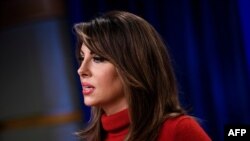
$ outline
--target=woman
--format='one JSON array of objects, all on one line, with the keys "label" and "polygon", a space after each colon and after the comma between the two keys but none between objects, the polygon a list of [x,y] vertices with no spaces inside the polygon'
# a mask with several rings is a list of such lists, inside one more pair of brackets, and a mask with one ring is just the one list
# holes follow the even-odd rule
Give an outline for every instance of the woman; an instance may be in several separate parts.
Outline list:
[{"label": "woman", "polygon": [[77,52],[79,59],[80,66],[78,70],[82,86],[85,105],[91,106],[92,114],[88,127],[79,133],[82,138],[88,141],[184,141],[208,141],[210,139],[198,123],[191,117],[187,115],[181,106],[178,99],[178,94],[176,81],[171,64],[171,60],[164,43],[155,29],[147,22],[143,19],[131,13],[120,11],[113,11],[107,13],[88,22],[76,24],[74,28],[76,32],[79,46]]}]

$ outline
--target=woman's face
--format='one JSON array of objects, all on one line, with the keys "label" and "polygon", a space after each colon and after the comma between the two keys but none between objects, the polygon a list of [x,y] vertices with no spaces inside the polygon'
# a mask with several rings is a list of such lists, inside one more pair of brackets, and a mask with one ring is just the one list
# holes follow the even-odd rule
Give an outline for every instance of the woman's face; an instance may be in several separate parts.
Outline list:
[{"label": "woman's face", "polygon": [[80,51],[81,64],[78,70],[78,74],[79,74],[82,87],[82,92],[84,97],[84,101],[85,105],[90,106],[95,106],[103,108],[103,110],[107,113],[105,114],[110,114],[121,111],[122,110],[126,108],[127,108],[127,101],[125,97],[124,92],[123,85],[114,65],[100,56],[92,52],[83,44]]}]

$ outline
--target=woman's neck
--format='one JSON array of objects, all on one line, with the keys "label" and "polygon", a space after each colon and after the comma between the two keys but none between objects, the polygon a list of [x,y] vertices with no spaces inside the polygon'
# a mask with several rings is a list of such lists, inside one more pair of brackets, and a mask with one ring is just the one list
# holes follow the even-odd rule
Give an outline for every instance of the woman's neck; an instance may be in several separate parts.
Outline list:
[{"label": "woman's neck", "polygon": [[112,108],[108,108],[104,109],[103,107],[103,110],[104,112],[107,116],[112,115],[119,112],[128,108],[129,107],[126,106],[117,108],[116,107]]},{"label": "woman's neck", "polygon": [[112,105],[110,105],[102,106],[102,108],[105,114],[109,116],[110,115],[117,113],[123,110],[128,108],[128,105],[126,100],[122,101],[118,101],[120,102]]}]

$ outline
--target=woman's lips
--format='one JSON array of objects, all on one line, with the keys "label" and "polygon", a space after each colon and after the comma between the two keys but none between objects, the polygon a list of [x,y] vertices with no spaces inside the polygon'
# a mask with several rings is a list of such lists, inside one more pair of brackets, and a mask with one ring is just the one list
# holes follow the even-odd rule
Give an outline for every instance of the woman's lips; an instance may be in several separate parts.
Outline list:
[{"label": "woman's lips", "polygon": [[92,93],[93,93],[93,92],[95,89],[95,87],[89,83],[85,82],[83,82],[82,85],[82,92],[84,95],[88,95]]}]

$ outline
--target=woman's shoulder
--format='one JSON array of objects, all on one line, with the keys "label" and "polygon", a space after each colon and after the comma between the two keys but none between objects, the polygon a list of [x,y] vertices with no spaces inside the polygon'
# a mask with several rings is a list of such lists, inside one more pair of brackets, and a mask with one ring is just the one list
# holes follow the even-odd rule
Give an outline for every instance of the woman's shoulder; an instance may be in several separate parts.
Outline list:
[{"label": "woman's shoulder", "polygon": [[160,132],[158,141],[168,140],[177,141],[189,140],[190,141],[211,141],[211,139],[209,137],[196,120],[196,119],[190,116],[186,115],[182,115],[174,118],[169,118],[165,120],[163,124]]}]

